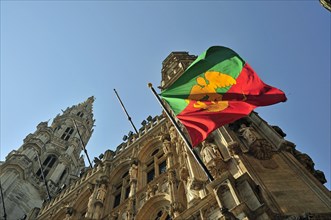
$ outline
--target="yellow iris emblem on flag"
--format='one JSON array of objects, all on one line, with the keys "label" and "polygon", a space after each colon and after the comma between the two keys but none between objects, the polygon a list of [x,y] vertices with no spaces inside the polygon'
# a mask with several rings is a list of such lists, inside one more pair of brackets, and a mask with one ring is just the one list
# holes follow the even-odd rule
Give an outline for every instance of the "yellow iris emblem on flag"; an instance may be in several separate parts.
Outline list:
[{"label": "yellow iris emblem on flag", "polygon": [[[204,77],[198,77],[196,80],[197,84],[192,87],[187,101],[194,100],[198,101],[192,105],[196,108],[203,109],[209,112],[216,112],[224,110],[228,107],[228,101],[223,101],[222,98],[223,96],[215,91],[219,88],[224,88],[236,84],[236,80],[232,76],[215,71],[209,71],[204,74]],[[202,101],[210,101],[210,105]]]}]

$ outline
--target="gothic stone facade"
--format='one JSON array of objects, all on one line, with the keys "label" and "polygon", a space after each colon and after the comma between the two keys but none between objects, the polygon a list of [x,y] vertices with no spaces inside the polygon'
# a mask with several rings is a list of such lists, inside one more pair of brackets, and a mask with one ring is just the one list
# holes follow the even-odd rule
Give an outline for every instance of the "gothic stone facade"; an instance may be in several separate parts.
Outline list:
[{"label": "gothic stone facade", "polygon": [[[96,160],[93,168],[86,169],[84,173],[60,191],[49,201],[43,203],[40,210],[29,213],[28,219],[57,219],[69,220],[80,219],[135,220],[177,220],[190,219],[194,220],[243,219],[261,220],[268,219],[331,219],[331,202],[330,193],[323,185],[325,181],[324,174],[320,171],[314,169],[314,163],[309,156],[297,150],[294,144],[284,139],[285,135],[279,127],[270,125],[254,112],[251,115],[216,130],[203,142],[195,150],[216,180],[210,182],[187,148],[168,118],[163,115],[148,118],[143,122],[138,134],[130,134],[126,141],[117,147],[116,151],[108,150]],[[181,74],[196,57],[184,52],[173,52],[163,61],[161,88],[166,88]]]},{"label": "gothic stone facade", "polygon": [[[4,163],[0,166],[1,172],[0,171],[1,184],[3,191],[5,204],[6,216],[8,220],[25,219],[30,212],[34,216],[42,206],[43,202],[49,198],[56,197],[59,191],[66,186],[78,179],[80,171],[85,168],[84,160],[81,156],[82,146],[82,141],[87,143],[93,131],[92,127],[94,122],[92,111],[92,105],[95,98],[91,97],[84,102],[66,109],[63,113],[56,116],[50,127],[47,122],[40,122],[35,132],[30,134],[23,140],[23,144],[20,148],[9,153]],[[45,176],[48,188],[48,193],[45,187],[42,174]],[[3,207],[1,203],[0,218],[4,216]],[[76,123],[81,135],[80,140],[77,128],[74,127]],[[42,173],[39,164],[40,159],[44,172]]]}]

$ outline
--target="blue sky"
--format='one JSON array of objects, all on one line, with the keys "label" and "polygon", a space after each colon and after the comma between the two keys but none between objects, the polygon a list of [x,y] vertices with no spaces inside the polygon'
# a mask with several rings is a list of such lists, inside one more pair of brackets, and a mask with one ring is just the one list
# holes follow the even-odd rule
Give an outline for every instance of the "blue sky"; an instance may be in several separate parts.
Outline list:
[{"label": "blue sky", "polygon": [[34,132],[37,124],[42,121],[52,120],[61,110],[85,100],[90,96],[95,95],[94,115],[96,122],[95,131],[87,146],[91,159],[109,149],[115,149],[122,141],[122,137],[132,129],[116,98],[113,89],[117,90],[137,127],[150,115],[154,116],[161,113],[161,109],[147,86],[147,82],[152,82],[156,88],[160,84],[162,62],[171,51],[185,51],[197,55],[213,45],[222,45],[234,49],[254,68],[263,81],[284,91],[288,98],[288,102],[256,109],[260,116],[273,125],[279,125],[287,135],[286,139],[295,143],[299,151],[309,154],[315,163],[315,168],[324,171],[328,180],[326,185],[330,188],[330,41],[330,13],[320,5],[318,1],[203,1],[138,1],[1,1],[1,161],[11,151],[21,146],[26,135]]}]

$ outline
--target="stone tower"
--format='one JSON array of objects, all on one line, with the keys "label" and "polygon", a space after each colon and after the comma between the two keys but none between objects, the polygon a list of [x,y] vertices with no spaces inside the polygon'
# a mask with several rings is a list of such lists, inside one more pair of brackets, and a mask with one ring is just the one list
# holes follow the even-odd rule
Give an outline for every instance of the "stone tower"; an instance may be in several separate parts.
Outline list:
[{"label": "stone tower", "polygon": [[[4,196],[7,219],[19,219],[33,211],[37,212],[44,202],[48,200],[48,194],[42,176],[42,174],[37,155],[39,156],[41,162],[48,188],[51,197],[54,197],[67,185],[78,178],[81,171],[85,166],[84,160],[81,155],[82,149],[82,144],[79,135],[86,146],[90,138],[93,131],[92,127],[94,123],[92,108],[94,97],[90,97],[84,102],[66,109],[63,113],[56,116],[50,127],[47,122],[42,122],[38,124],[35,132],[30,134],[23,140],[23,144],[18,150],[14,150],[9,153],[5,161],[1,166],[1,182]],[[3,209],[1,208],[0,215],[4,216]],[[77,127],[79,131],[78,135]],[[75,127],[76,122],[77,128]]]}]

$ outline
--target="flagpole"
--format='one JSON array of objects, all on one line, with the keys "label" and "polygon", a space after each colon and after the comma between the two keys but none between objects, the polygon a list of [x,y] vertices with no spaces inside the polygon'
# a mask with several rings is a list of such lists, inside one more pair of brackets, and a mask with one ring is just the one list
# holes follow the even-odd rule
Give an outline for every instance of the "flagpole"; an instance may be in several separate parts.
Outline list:
[{"label": "flagpole", "polygon": [[90,167],[91,168],[92,168],[92,164],[89,157],[88,153],[86,149],[86,147],[83,141],[77,125],[75,120],[73,119],[72,118],[75,127],[77,131],[80,141],[82,145],[82,148],[87,157]]},{"label": "flagpole", "polygon": [[4,215],[3,213],[4,220],[8,219],[7,218],[7,216],[6,212],[4,199],[2,187],[1,182],[1,178],[0,180],[0,185],[1,197],[3,205],[3,209]]},{"label": "flagpole", "polygon": [[134,129],[137,135],[138,133],[138,132],[136,128],[131,119],[131,118],[128,113],[125,107],[118,94],[116,90],[114,88],[115,95],[116,93],[117,99],[118,99],[120,103],[122,108],[126,114],[128,118],[129,121]]},{"label": "flagpole", "polygon": [[166,113],[169,119],[170,119],[172,123],[175,127],[177,131],[183,139],[185,143],[192,155],[196,160],[200,166],[206,174],[210,182],[211,182],[215,179],[213,177],[203,162],[194,150],[191,144],[183,133],[179,126],[175,120],[167,109],[158,95],[150,82],[148,85],[154,95],[163,109]]}]

